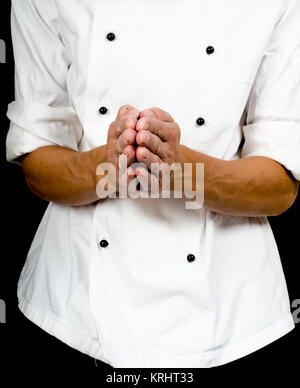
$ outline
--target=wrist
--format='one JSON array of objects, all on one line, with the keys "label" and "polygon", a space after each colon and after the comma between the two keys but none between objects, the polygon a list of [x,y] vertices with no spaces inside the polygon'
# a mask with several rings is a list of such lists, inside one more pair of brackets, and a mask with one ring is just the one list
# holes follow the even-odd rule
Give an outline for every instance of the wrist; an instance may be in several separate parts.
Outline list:
[{"label": "wrist", "polygon": [[[199,186],[202,174],[202,169],[196,164],[204,164],[207,160],[206,156],[202,153],[192,149],[184,145],[180,144],[178,147],[178,162],[180,163],[182,174],[182,186],[183,198],[189,198],[192,193],[197,193],[195,192],[202,188]],[[188,197],[184,196],[187,192]]]},{"label": "wrist", "polygon": [[180,144],[177,146],[176,155],[176,162],[180,164],[182,169],[183,169],[185,161],[185,154],[186,150],[185,149],[186,147],[184,145]]},{"label": "wrist", "polygon": [[93,149],[89,151],[83,152],[79,152],[78,155],[79,158],[78,163],[84,168],[88,184],[88,190],[96,194],[96,187],[99,180],[102,176],[97,175],[97,168],[99,164],[105,162],[106,152],[106,145],[102,145]]}]

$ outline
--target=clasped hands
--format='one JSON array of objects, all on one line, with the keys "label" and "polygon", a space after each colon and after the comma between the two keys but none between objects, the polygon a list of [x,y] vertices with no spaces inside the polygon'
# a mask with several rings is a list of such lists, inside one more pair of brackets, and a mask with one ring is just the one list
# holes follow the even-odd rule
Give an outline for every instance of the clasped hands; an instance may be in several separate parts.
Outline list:
[{"label": "clasped hands", "polygon": [[[113,165],[117,174],[116,179],[116,191],[119,191],[119,157],[124,154],[127,158],[126,174],[128,185],[134,177],[141,183],[147,181],[147,191],[149,192],[151,188],[151,181],[153,184],[153,175],[151,169],[151,163],[172,165],[174,163],[178,163],[182,164],[182,159],[180,151],[180,137],[181,133],[179,125],[173,119],[170,114],[157,107],[140,111],[130,105],[127,104],[120,107],[115,121],[110,124],[107,139],[105,162]],[[154,177],[158,182],[161,190],[161,184],[159,175]]]}]

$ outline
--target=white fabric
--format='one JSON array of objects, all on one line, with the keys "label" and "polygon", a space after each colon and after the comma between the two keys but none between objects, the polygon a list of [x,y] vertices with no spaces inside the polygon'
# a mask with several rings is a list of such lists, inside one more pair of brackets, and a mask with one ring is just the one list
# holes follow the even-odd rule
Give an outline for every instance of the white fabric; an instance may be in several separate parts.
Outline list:
[{"label": "white fabric", "polygon": [[18,163],[15,158],[42,146],[53,145],[60,145],[77,151],[79,142],[82,135],[82,127],[73,108],[69,107],[61,108],[54,107],[34,102],[14,101],[8,105],[7,116],[11,121],[7,139],[7,159]]},{"label": "white fabric", "polygon": [[[7,108],[11,124],[7,139],[7,160],[14,162],[19,156],[45,145],[56,144],[83,152],[105,143],[109,125],[115,118],[120,106],[127,103],[141,109],[157,106],[169,112],[181,127],[181,142],[191,148],[227,160],[258,155],[270,157],[285,166],[296,178],[300,179],[299,147],[300,143],[300,2],[295,0],[203,0],[175,1],[117,0],[12,0],[12,33],[16,66],[15,100]],[[186,210],[183,199],[108,199],[86,206],[74,207],[50,203],[38,229],[19,280],[18,289],[19,306],[26,316],[45,330],[71,346],[116,367],[210,367],[224,364],[263,347],[294,328],[288,293],[279,255],[270,226],[266,217],[237,217],[218,214],[206,209]],[[109,108],[106,116],[97,113],[101,105]],[[100,239],[106,239],[110,244],[105,249],[99,246]],[[197,117],[205,118],[205,126],[196,126]],[[205,48],[211,44],[216,51],[208,56]],[[115,32],[116,40],[105,39],[108,32]],[[195,254],[195,261],[187,262],[187,254]]]}]

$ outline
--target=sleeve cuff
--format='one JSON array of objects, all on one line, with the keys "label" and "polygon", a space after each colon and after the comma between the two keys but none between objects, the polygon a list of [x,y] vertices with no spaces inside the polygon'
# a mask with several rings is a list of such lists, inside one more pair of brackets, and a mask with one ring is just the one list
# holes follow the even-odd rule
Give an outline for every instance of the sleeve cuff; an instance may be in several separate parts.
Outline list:
[{"label": "sleeve cuff", "polygon": [[8,161],[15,162],[15,159],[23,154],[31,152],[37,148],[49,145],[60,145],[78,151],[78,147],[83,131],[82,126],[73,108],[69,107],[52,107],[34,102],[14,101],[8,105],[7,116],[11,122],[6,141],[6,157]]},{"label": "sleeve cuff", "polygon": [[273,122],[261,122],[247,125],[243,127],[245,142],[242,149],[241,157],[259,156],[263,156],[271,158],[281,164],[292,173],[296,180],[300,180],[300,123],[295,123],[283,121],[275,121]]}]

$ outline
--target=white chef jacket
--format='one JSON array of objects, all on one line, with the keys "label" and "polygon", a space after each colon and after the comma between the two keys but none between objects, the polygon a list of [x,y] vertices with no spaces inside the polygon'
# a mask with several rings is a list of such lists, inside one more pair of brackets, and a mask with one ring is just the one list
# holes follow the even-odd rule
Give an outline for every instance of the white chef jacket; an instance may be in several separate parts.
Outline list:
[{"label": "white chef jacket", "polygon": [[[7,138],[7,160],[17,162],[16,157],[47,145],[61,145],[77,151],[85,151],[106,143],[107,131],[121,105],[130,104],[141,110],[156,106],[168,111],[182,130],[181,143],[198,151],[226,160],[252,156],[268,156],[284,166],[300,181],[300,0],[100,0],[12,0],[12,33],[15,61],[15,100],[8,105],[9,130]],[[184,199],[106,198],[86,206],[73,207],[50,202],[34,238],[18,283],[19,307],[26,317],[68,345],[115,367],[212,367],[230,362],[254,351],[279,338],[294,328],[286,284],[277,247],[267,218],[222,215],[205,208],[186,210]],[[100,107],[106,107],[107,114],[99,114]],[[186,260],[191,253],[196,260]],[[109,245],[100,244],[105,239]]]}]

